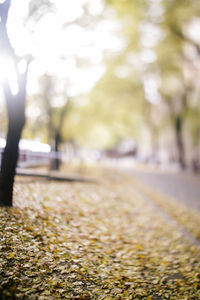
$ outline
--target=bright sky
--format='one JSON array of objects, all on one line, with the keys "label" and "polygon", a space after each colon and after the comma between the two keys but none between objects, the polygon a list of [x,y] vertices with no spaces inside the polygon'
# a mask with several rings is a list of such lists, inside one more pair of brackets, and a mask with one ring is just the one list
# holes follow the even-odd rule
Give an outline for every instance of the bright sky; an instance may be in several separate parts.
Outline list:
[{"label": "bright sky", "polygon": [[[103,19],[95,24],[91,24],[91,27],[87,29],[73,22],[80,18],[84,14],[83,5],[88,4],[90,14],[95,18],[101,15],[103,8],[102,0],[75,0],[71,1],[65,0],[50,0],[54,5],[53,11],[46,13],[35,25],[34,20],[24,23],[27,15],[29,0],[14,0],[12,4],[10,11],[8,23],[8,32],[13,46],[17,54],[22,57],[27,54],[33,54],[34,60],[30,67],[27,89],[29,94],[34,94],[38,89],[38,77],[45,73],[56,76],[62,80],[67,80],[69,84],[68,90],[69,96],[74,96],[79,94],[88,92],[104,72],[103,57],[105,51],[111,53],[119,50],[124,46],[122,41],[117,33],[119,26],[110,12],[106,18],[105,14]],[[84,67],[80,65],[77,67],[77,60],[86,61]],[[63,29],[63,24],[67,25]]]}]

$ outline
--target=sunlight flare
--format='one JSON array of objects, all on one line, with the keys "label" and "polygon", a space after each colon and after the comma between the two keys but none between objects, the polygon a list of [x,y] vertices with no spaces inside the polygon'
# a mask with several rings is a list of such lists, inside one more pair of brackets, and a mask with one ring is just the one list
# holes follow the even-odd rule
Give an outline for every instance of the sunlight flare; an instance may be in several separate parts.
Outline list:
[{"label": "sunlight flare", "polygon": [[4,56],[0,56],[0,67],[1,71],[0,76],[0,80],[1,84],[8,82],[9,86],[11,90],[12,95],[17,95],[19,90],[15,68],[14,62],[9,58]]}]

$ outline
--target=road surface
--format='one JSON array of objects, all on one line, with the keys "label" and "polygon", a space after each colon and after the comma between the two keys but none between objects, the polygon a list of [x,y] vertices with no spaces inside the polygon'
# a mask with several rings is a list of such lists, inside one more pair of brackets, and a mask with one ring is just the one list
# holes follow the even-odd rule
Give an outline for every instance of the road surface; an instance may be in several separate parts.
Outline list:
[{"label": "road surface", "polygon": [[133,169],[131,172],[135,177],[139,179],[145,184],[157,191],[165,194],[176,199],[176,200],[193,209],[200,211],[200,178],[199,176],[184,172],[183,173],[177,172],[169,172],[149,170],[150,169],[144,170]]}]

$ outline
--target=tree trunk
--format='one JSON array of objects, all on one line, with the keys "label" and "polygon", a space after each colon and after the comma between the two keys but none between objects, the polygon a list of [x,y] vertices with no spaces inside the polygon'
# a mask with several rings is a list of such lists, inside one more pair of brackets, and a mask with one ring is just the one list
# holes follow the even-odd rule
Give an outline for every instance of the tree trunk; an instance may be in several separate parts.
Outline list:
[{"label": "tree trunk", "polygon": [[0,178],[0,205],[3,206],[12,206],[13,190],[14,180],[18,157],[18,147],[23,127],[24,124],[17,124],[13,122],[10,122],[9,125],[7,136],[7,141],[6,146],[3,153],[2,160]]},{"label": "tree trunk", "polygon": [[14,50],[10,42],[7,32],[7,19],[10,6],[12,0],[5,0],[0,6],[0,51],[2,55],[5,55],[11,59],[15,65],[15,69],[19,91],[16,95],[13,95],[9,85],[8,78],[5,78],[3,85],[7,108],[8,118],[8,128],[6,146],[3,153],[2,157],[0,177],[0,206],[12,206],[12,200],[15,171],[17,165],[18,155],[18,148],[19,142],[21,135],[25,122],[25,112],[26,90],[27,74],[28,70],[28,66],[31,60],[28,61],[26,71],[22,74],[18,73],[17,63],[19,59],[16,55]]},{"label": "tree trunk", "polygon": [[26,84],[27,72],[19,77],[19,92],[17,95],[13,96],[8,85],[4,85],[4,91],[6,100],[8,117],[8,129],[7,134],[6,145],[2,157],[0,177],[0,206],[12,206],[12,200],[15,171],[17,165],[18,155],[18,147],[22,131],[25,124],[25,111],[26,89]]},{"label": "tree trunk", "polygon": [[61,137],[58,131],[56,131],[55,135],[54,139],[55,137],[54,144],[54,156],[51,162],[51,170],[55,170],[58,171],[60,167],[61,163],[59,157],[59,146],[61,142]]},{"label": "tree trunk", "polygon": [[186,166],[185,161],[184,150],[183,135],[182,137],[183,122],[182,117],[179,115],[178,114],[175,118],[175,125],[176,141],[178,153],[178,161],[182,169],[185,169]]},{"label": "tree trunk", "polygon": [[56,132],[55,139],[55,151],[56,155],[55,162],[55,169],[58,170],[59,170],[61,162],[60,163],[59,154],[59,146],[61,142],[61,138],[59,132]]},{"label": "tree trunk", "polygon": [[25,111],[26,89],[27,70],[24,74],[18,76],[18,84],[19,90],[18,94],[13,96],[7,83],[4,84],[4,90],[6,101],[8,117],[8,127],[6,145],[2,157],[0,177],[0,206],[12,206],[12,200],[13,190],[15,171],[17,165],[18,155],[18,147],[21,135],[25,122]]}]

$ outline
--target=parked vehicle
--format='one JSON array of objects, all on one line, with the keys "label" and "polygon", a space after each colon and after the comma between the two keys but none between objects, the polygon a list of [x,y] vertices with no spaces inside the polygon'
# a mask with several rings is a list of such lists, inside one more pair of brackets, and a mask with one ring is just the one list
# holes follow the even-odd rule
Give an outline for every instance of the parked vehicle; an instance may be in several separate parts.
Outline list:
[{"label": "parked vehicle", "polygon": [[[19,148],[19,152],[18,167],[34,166],[37,165],[44,164],[48,164],[49,162],[51,149],[49,145],[44,143],[39,142],[26,139],[21,139],[20,141]],[[4,148],[6,144],[6,140],[2,138],[0,138],[0,164],[1,162],[1,158],[3,151]]]}]

